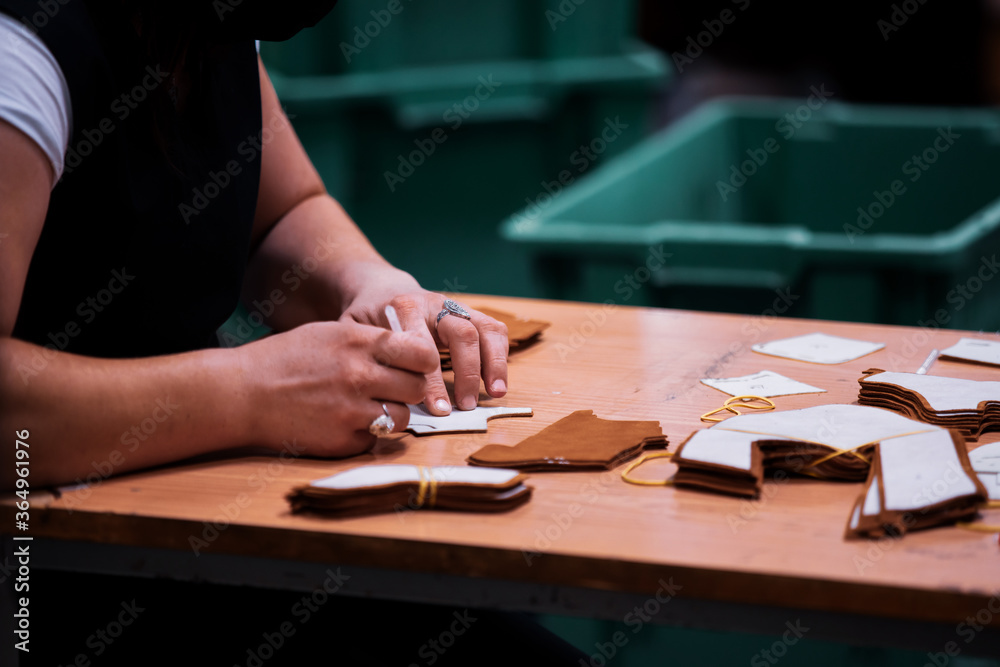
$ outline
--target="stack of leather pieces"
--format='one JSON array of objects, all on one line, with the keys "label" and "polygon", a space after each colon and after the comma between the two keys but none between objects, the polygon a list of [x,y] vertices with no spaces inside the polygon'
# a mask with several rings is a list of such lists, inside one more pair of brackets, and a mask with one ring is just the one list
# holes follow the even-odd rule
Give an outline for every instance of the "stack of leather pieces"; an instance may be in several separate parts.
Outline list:
[{"label": "stack of leather pieces", "polygon": [[957,432],[911,420],[899,414],[873,407],[850,405],[827,405],[797,410],[741,415],[694,433],[679,447],[673,458],[678,467],[673,484],[751,497],[759,496],[766,473],[778,471],[844,481],[868,480],[849,516],[846,532],[848,537],[871,537],[936,526],[974,517],[987,495],[969,463],[964,442]]},{"label": "stack of leather pieces", "polygon": [[890,412],[866,407],[846,405],[824,405],[805,409],[741,415],[727,419],[709,428],[694,432],[678,449],[673,458],[678,468],[673,480],[676,485],[707,489],[747,497],[758,497],[763,485],[766,471],[780,471],[831,480],[861,481],[867,478],[876,444],[882,439],[931,428]]},{"label": "stack of leather pieces", "polygon": [[556,471],[609,470],[635,457],[646,449],[664,449],[669,445],[658,421],[629,421],[607,420],[599,418],[590,410],[580,410],[569,415],[513,446],[489,444],[469,456],[466,460],[473,466],[513,468],[524,471]]},{"label": "stack of leather pieces", "polygon": [[[513,354],[526,348],[538,341],[542,332],[550,326],[550,322],[522,318],[510,313],[489,308],[480,308],[475,309],[505,324],[508,328],[509,353]],[[440,352],[442,370],[448,370],[452,369],[450,353],[447,349]]]},{"label": "stack of leather pieces", "polygon": [[526,477],[516,470],[504,469],[479,469],[463,466],[426,467],[413,465],[390,464],[362,466],[294,488],[287,496],[293,512],[316,512],[335,517],[345,517],[422,509],[437,509],[472,512],[502,512],[518,507],[529,500],[533,488],[524,484]]},{"label": "stack of leather pieces", "polygon": [[860,404],[888,409],[918,420],[958,431],[968,440],[975,442],[984,432],[1000,430],[1000,382],[978,381],[910,373],[887,372],[879,369],[868,369],[859,380],[860,387],[858,400]]},{"label": "stack of leather pieces", "polygon": [[988,500],[988,493],[970,464],[964,439],[957,432],[930,426],[933,430],[892,438],[879,443],[865,488],[856,501],[848,519],[844,535],[849,538],[874,538],[886,535],[901,536],[907,532],[976,518],[979,508]]}]

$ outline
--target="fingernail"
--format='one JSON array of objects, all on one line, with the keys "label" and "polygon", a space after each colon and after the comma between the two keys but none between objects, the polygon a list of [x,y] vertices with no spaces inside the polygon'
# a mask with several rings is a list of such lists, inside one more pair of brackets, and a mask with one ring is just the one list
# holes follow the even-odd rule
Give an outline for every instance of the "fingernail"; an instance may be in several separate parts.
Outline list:
[{"label": "fingernail", "polygon": [[492,383],[491,388],[494,393],[506,393],[507,389],[505,381],[502,379],[497,379]]},{"label": "fingernail", "polygon": [[443,399],[440,399],[434,403],[435,407],[439,412],[450,413],[451,411],[451,406],[449,402]]},{"label": "fingernail", "polygon": [[459,401],[459,405],[461,409],[466,410],[473,410],[476,406],[476,399],[470,396],[464,398]]}]

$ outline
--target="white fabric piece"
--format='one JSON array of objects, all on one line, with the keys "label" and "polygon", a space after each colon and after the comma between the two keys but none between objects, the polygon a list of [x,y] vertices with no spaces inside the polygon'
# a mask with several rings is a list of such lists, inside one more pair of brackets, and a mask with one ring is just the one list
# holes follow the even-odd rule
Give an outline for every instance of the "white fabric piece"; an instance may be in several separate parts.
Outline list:
[{"label": "white fabric piece", "polygon": [[950,433],[943,431],[932,433],[925,433],[889,440],[879,445],[880,469],[885,507],[889,511],[911,511],[977,493],[977,487],[963,468]]},{"label": "white fabric piece", "polygon": [[823,364],[838,364],[856,359],[884,348],[885,344],[851,339],[820,333],[809,334],[752,345],[752,349],[759,353],[802,361]]},{"label": "white fabric piece", "polygon": [[866,493],[862,511],[865,516],[876,516],[880,513],[881,509],[879,490],[879,478],[874,476]]},{"label": "white fabric piece", "polygon": [[453,407],[451,414],[444,416],[435,416],[429,412],[421,405],[409,405],[410,413],[409,423],[406,429],[418,435],[464,432],[478,432],[487,431],[487,421],[497,417],[520,416],[532,416],[532,407],[487,407],[479,406],[471,410],[460,410]]},{"label": "white fabric piece", "polygon": [[21,23],[6,14],[0,14],[0,110],[0,118],[19,130],[35,142],[48,158],[53,168],[53,188],[62,175],[71,131],[71,104],[68,86],[57,61],[38,36]]},{"label": "white fabric piece", "polygon": [[948,411],[957,411],[976,414],[980,403],[984,401],[1000,401],[1000,382],[968,380],[948,377],[923,375],[912,373],[884,372],[864,377],[861,382],[880,382],[893,384],[919,393],[927,402],[932,410],[937,412]]},{"label": "white fabric piece", "polygon": [[897,413],[869,406],[831,404],[796,410],[771,412],[756,414],[747,414],[729,418],[710,430],[726,430],[757,434],[756,439],[761,439],[760,434],[792,440],[807,441],[847,449],[870,443],[888,440],[907,433],[920,432],[946,432],[942,428],[909,419]]},{"label": "white fabric piece", "polygon": [[996,442],[977,447],[968,453],[971,466],[977,473],[1000,473],[1000,442]]},{"label": "white fabric piece", "polygon": [[759,436],[736,432],[727,431],[716,428],[709,428],[695,433],[685,444],[682,451],[683,460],[688,460],[727,466],[738,469],[750,471],[752,462],[752,444]]},{"label": "white fabric piece", "polygon": [[[311,481],[310,486],[334,489],[346,489],[377,486],[399,483],[418,483],[422,480],[417,466],[401,464],[362,466],[324,478]],[[518,470],[499,468],[491,468],[467,466],[440,466],[424,469],[438,483],[504,484],[520,474]]]},{"label": "white fabric piece", "polygon": [[710,378],[700,380],[703,384],[719,390],[732,396],[753,395],[764,397],[771,397],[811,393],[825,393],[826,390],[809,385],[768,370],[765,370],[746,376],[731,378]]},{"label": "white fabric piece", "polygon": [[1000,365],[1000,341],[992,341],[979,339],[961,338],[956,344],[939,352],[941,357],[948,357],[992,365]]}]

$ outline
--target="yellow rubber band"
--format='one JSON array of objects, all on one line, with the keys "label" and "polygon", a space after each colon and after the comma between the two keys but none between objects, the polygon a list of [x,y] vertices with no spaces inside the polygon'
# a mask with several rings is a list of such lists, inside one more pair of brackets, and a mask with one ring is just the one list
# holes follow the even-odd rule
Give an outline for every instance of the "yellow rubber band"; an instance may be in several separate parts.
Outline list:
[{"label": "yellow rubber band", "polygon": [[[712,416],[725,410],[737,415],[743,414],[733,407],[734,403],[749,409],[758,410],[771,410],[776,408],[774,402],[765,397],[751,395],[733,396],[726,400],[722,407],[705,413],[700,418],[702,421],[715,423],[723,421],[722,417],[717,418]],[[752,401],[761,401],[766,405],[754,405]]]},{"label": "yellow rubber band", "polygon": [[960,528],[976,532],[995,533],[1000,533],[1000,525],[983,524],[971,522],[961,522],[954,524]]},{"label": "yellow rubber band", "polygon": [[653,486],[664,486],[673,484],[673,480],[668,480],[654,481],[630,478],[628,474],[636,468],[650,459],[661,458],[668,458],[673,456],[673,452],[656,452],[647,454],[630,464],[621,474],[622,479],[626,482],[634,485]]},{"label": "yellow rubber band", "polygon": [[423,466],[417,466],[418,472],[420,478],[416,501],[416,508],[424,507],[426,502],[426,507],[433,508],[436,502],[437,482],[433,475],[433,472]]}]

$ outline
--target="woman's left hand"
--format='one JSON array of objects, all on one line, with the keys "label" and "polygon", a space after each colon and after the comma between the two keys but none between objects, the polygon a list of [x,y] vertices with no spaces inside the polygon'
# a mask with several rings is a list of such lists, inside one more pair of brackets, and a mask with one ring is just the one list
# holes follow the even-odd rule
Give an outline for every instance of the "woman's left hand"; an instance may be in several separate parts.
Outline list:
[{"label": "woman's left hand", "polygon": [[[503,397],[507,391],[507,367],[508,341],[506,325],[461,303],[471,319],[451,314],[438,318],[438,314],[444,309],[445,295],[424,290],[408,273],[389,267],[378,267],[357,283],[359,286],[341,316],[341,320],[350,319],[360,323],[389,328],[384,311],[386,305],[393,305],[404,330],[428,337],[441,349],[450,349],[454,375],[455,404],[461,409],[468,410],[475,408],[478,402],[481,379],[490,397]],[[427,384],[424,404],[433,413],[441,415],[451,413],[451,404],[440,367],[426,375]]]}]

